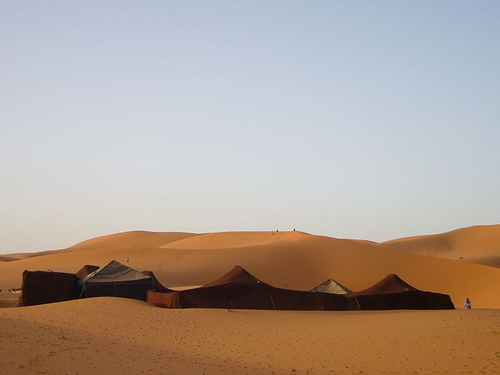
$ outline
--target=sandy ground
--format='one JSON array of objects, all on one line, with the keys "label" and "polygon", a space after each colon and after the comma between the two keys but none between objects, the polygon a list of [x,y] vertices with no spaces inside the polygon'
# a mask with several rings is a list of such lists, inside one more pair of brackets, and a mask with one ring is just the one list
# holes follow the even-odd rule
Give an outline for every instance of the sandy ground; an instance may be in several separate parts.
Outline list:
[{"label": "sandy ground", "polygon": [[97,373],[120,374],[401,374],[500,374],[500,310],[349,312],[314,312],[227,310],[172,310],[156,308],[139,301],[111,298],[96,298],[48,305],[0,310],[0,374],[74,374]]}]

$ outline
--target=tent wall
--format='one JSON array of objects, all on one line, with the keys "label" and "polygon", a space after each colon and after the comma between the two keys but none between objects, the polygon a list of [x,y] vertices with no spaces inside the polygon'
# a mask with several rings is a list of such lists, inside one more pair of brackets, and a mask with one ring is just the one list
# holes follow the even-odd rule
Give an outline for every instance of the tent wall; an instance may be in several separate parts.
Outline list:
[{"label": "tent wall", "polygon": [[333,295],[321,293],[317,293],[290,291],[283,292],[279,291],[265,291],[246,288],[227,288],[223,290],[206,290],[214,288],[202,288],[190,290],[165,293],[149,291],[147,302],[156,306],[167,308],[220,308],[243,309],[280,310],[327,310],[332,311],[355,310],[382,310],[415,309],[423,310],[432,309],[455,309],[448,295],[427,292],[411,291],[393,294],[371,295],[360,295],[348,298],[338,295]]},{"label": "tent wall", "polygon": [[152,279],[145,279],[147,280],[142,280],[127,282],[105,283],[95,283],[87,282],[85,285],[85,297],[102,297],[104,296],[128,298],[146,301],[148,291],[153,289],[153,284]]},{"label": "tent wall", "polygon": [[165,308],[181,308],[180,299],[180,292],[174,291],[176,292],[164,293],[162,292],[148,291],[147,298],[147,302],[155,306]]},{"label": "tent wall", "polygon": [[78,293],[77,278],[75,274],[57,272],[31,271],[23,271],[22,291],[18,301],[18,306],[27,306],[71,300],[78,298]]},{"label": "tent wall", "polygon": [[436,309],[454,309],[454,306],[449,295],[428,292],[416,291],[406,291],[398,293],[379,294],[367,295],[360,295],[349,297],[358,303],[362,310],[384,310],[407,309],[417,309],[421,310]]},{"label": "tent wall", "polygon": [[282,310],[348,310],[348,300],[345,296],[287,290],[272,287],[266,284],[243,285],[239,284],[228,284],[167,293],[148,292],[148,302],[159,307],[174,308],[220,308],[243,309]]}]

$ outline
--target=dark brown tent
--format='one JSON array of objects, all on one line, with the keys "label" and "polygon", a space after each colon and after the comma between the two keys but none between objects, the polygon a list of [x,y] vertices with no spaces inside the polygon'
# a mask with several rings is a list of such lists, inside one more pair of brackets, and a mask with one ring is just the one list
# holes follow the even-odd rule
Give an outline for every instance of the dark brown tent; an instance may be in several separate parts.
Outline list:
[{"label": "dark brown tent", "polygon": [[109,296],[136,299],[146,301],[147,297],[147,291],[153,289],[153,281],[151,277],[139,271],[133,269],[118,262],[113,260],[103,267],[95,271],[83,278],[78,282],[82,289],[82,296],[89,297]]},{"label": "dark brown tent", "polygon": [[455,309],[449,295],[437,293],[421,291],[415,288],[394,274],[390,274],[380,281],[372,286],[364,290],[347,294],[347,297],[356,302],[360,310],[383,310],[406,309]]},{"label": "dark brown tent", "polygon": [[158,292],[167,293],[174,292],[174,290],[172,290],[162,285],[158,279],[156,277],[152,271],[143,271],[144,274],[151,277],[153,282],[153,291]]},{"label": "dark brown tent", "polygon": [[27,306],[58,302],[75,299],[78,297],[77,275],[73,274],[57,272],[35,271],[26,271],[23,272],[21,294],[18,301],[18,306]]},{"label": "dark brown tent", "polygon": [[76,274],[76,277],[77,275],[78,279],[81,279],[92,273],[100,268],[99,266],[91,265],[84,265]]},{"label": "dark brown tent", "polygon": [[256,278],[241,267],[236,266],[229,273],[218,279],[199,288],[169,293],[148,292],[148,302],[159,307],[174,308],[221,308],[244,309],[283,310],[348,310],[349,301],[345,296],[322,293],[315,293],[282,289],[273,287]]}]

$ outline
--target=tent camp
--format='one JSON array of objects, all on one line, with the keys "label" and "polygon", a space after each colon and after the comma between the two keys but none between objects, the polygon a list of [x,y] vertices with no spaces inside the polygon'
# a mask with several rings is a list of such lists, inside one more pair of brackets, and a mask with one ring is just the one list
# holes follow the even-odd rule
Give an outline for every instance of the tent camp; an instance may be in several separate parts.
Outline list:
[{"label": "tent camp", "polygon": [[81,289],[81,296],[89,297],[108,296],[122,297],[142,300],[146,302],[148,290],[153,290],[154,286],[152,277],[113,260],[103,267],[91,273],[79,281]]},{"label": "tent camp", "polygon": [[199,288],[167,293],[148,292],[148,302],[159,307],[174,308],[221,308],[244,309],[283,310],[348,310],[349,300],[344,296],[322,293],[314,293],[276,288],[265,283],[255,277],[239,266],[235,266],[230,272],[218,279]]},{"label": "tent camp", "polygon": [[329,279],[312,289],[311,292],[317,292],[335,294],[340,294],[342,295],[347,294],[352,292],[351,290],[336,281],[332,279]]},{"label": "tent camp", "polygon": [[32,271],[24,270],[22,277],[22,284],[21,293],[18,301],[17,306],[27,306],[64,301],[78,298],[78,280],[75,274],[48,271]]},{"label": "tent camp", "polygon": [[415,288],[394,274],[390,274],[380,281],[367,289],[360,291],[347,294],[348,299],[354,300],[361,310],[380,310],[403,309],[454,309],[454,306],[449,295],[437,293],[421,291]]}]

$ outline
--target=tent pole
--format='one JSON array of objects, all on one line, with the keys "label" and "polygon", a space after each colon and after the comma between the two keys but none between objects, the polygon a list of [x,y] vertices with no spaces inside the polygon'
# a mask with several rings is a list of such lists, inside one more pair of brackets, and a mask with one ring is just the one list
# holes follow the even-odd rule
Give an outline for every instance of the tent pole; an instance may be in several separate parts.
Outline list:
[{"label": "tent pole", "polygon": [[356,297],[354,298],[359,308],[359,310],[362,310],[358,301]]},{"label": "tent pole", "polygon": [[270,294],[271,300],[274,310],[276,310],[276,309],[273,298],[272,294]]}]

